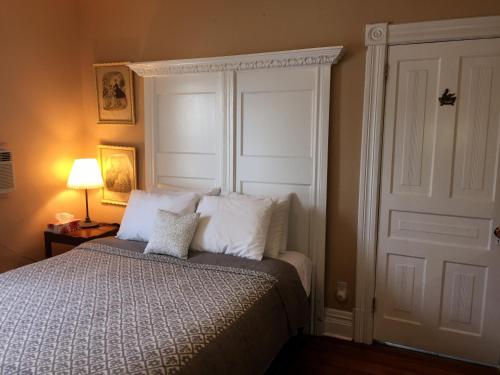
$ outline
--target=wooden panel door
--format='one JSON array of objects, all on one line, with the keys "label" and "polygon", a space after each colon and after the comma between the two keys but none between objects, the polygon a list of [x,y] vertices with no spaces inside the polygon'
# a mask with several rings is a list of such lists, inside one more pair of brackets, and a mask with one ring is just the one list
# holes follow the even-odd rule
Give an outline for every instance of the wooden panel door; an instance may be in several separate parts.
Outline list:
[{"label": "wooden panel door", "polygon": [[274,70],[259,70],[238,72],[236,78],[236,162],[235,191],[247,194],[278,196],[292,194],[288,248],[310,254],[310,210],[314,205],[313,187],[314,181],[314,154],[316,143],[313,136],[317,133],[317,119],[315,113],[317,76],[319,67],[308,67]]},{"label": "wooden panel door", "polygon": [[498,364],[500,351],[500,246],[493,232],[500,223],[499,187],[500,115],[500,39],[490,39],[389,47],[389,73],[387,85],[378,245],[375,322],[375,339],[490,364]]},{"label": "wooden panel door", "polygon": [[148,109],[153,125],[150,129],[146,129],[152,133],[147,138],[152,144],[147,149],[152,151],[155,155],[145,155],[150,160],[146,165],[151,165],[153,169],[148,171],[152,185],[148,188],[163,186],[172,186],[188,188],[203,188],[224,187],[224,163],[225,163],[222,144],[225,140],[224,95],[224,77],[222,72],[174,75],[149,78],[146,91],[150,96],[150,102],[153,108]]}]

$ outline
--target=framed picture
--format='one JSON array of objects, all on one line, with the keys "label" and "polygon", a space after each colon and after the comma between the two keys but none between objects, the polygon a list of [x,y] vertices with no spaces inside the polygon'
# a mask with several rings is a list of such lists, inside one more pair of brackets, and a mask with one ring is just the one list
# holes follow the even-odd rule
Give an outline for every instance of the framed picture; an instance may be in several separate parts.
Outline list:
[{"label": "framed picture", "polygon": [[137,188],[136,161],[136,149],[132,147],[112,146],[106,145],[98,145],[98,153],[104,185],[102,189],[102,198],[101,202],[105,203],[121,205],[127,205],[129,196],[132,190]]},{"label": "framed picture", "polygon": [[98,123],[129,124],[135,124],[135,119],[133,73],[125,63],[110,63],[106,64],[94,64],[97,94],[98,116]]}]

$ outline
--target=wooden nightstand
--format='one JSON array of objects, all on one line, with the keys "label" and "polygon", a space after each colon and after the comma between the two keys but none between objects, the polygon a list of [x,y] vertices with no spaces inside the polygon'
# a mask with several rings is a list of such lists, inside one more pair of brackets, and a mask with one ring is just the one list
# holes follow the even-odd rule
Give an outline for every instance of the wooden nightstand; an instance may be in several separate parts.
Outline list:
[{"label": "wooden nightstand", "polygon": [[52,243],[56,243],[72,245],[76,246],[80,244],[94,239],[116,235],[119,228],[119,224],[106,224],[102,223],[98,227],[81,229],[69,233],[59,234],[48,231],[44,231],[45,251],[46,258],[52,257]]}]

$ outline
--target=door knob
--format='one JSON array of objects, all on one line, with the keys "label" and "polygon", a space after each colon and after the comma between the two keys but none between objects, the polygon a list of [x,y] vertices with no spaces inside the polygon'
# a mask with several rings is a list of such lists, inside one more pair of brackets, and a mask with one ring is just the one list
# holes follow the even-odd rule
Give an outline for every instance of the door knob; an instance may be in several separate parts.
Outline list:
[{"label": "door knob", "polygon": [[494,234],[500,241],[500,226],[497,226],[494,232]]}]

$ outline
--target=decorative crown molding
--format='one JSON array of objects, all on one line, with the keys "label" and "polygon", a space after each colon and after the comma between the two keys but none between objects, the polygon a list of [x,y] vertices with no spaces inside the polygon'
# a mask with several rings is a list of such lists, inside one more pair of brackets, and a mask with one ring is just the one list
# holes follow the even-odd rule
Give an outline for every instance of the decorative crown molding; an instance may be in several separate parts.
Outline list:
[{"label": "decorative crown molding", "polygon": [[496,38],[500,37],[500,16],[488,16],[486,17],[481,17],[454,19],[439,21],[433,21],[413,23],[390,25],[388,31],[387,44],[391,45],[436,42],[442,41],[465,40],[487,38]]},{"label": "decorative crown molding", "polygon": [[343,52],[343,46],[330,47],[307,49],[243,55],[210,58],[206,58],[182,60],[171,60],[151,62],[135,63],[128,64],[129,67],[140,76],[147,77],[181,74],[229,71],[239,71],[256,69],[279,68],[300,66],[325,65],[331,65],[337,63]]},{"label": "decorative crown molding", "polygon": [[387,44],[387,37],[388,23],[379,23],[377,24],[372,24],[366,25],[365,32],[365,46],[374,45],[383,45]]}]

